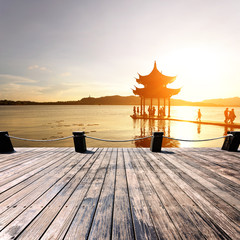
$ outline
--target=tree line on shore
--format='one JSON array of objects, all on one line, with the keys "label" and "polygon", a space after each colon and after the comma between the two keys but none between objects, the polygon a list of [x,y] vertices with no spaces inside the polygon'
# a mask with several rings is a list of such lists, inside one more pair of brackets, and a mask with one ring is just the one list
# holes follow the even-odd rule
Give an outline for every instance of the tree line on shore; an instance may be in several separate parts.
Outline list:
[{"label": "tree line on shore", "polygon": [[[140,98],[136,96],[120,96],[116,95],[114,96],[109,96],[94,98],[95,97],[90,97],[82,98],[81,100],[73,101],[66,101],[46,102],[25,101],[1,100],[0,101],[0,105],[139,105],[140,101]],[[194,102],[186,101],[179,99],[171,99],[171,105],[176,106],[231,106],[240,107],[240,100],[239,96],[238,97],[233,98],[205,100],[201,102]],[[150,99],[146,99],[146,105],[150,104]],[[157,99],[153,99],[153,104],[157,105]]]}]

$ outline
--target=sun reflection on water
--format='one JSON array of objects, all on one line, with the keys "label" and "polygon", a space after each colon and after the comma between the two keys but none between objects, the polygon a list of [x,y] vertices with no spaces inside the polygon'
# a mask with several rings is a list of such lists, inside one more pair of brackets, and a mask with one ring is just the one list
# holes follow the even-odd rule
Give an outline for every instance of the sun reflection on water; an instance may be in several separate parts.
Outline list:
[{"label": "sun reflection on water", "polygon": [[[204,125],[193,123],[164,120],[155,120],[143,119],[133,120],[130,116],[132,113],[132,106],[50,106],[0,106],[0,124],[3,131],[8,131],[10,135],[32,139],[51,139],[65,137],[71,135],[73,131],[85,131],[86,135],[98,138],[118,140],[131,139],[147,136],[151,136],[154,131],[163,131],[165,136],[173,138],[194,140],[212,138],[218,137],[226,135],[227,131],[238,131],[238,129],[226,128],[220,126]],[[137,142],[123,142],[119,143],[107,142],[103,142],[87,139],[87,147],[150,147],[150,137],[146,140]],[[196,142],[168,141],[164,138],[163,145],[167,147],[222,147],[223,139],[206,142]],[[44,143],[13,140],[14,147],[73,147],[73,143],[72,139],[61,141]],[[190,120],[196,118],[198,107],[171,107],[171,114],[172,118],[180,118]],[[218,108],[202,107],[201,111],[203,114],[202,121],[208,119],[216,121],[223,121],[223,114],[224,108]],[[237,122],[239,122],[240,108],[236,108]]]}]

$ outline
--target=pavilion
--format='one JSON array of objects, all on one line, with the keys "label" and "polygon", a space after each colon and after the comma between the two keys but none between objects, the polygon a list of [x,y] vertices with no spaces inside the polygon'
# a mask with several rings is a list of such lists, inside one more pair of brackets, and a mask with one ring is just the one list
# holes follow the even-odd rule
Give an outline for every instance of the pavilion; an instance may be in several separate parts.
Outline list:
[{"label": "pavilion", "polygon": [[[174,95],[178,94],[179,93],[181,89],[180,88],[176,89],[167,88],[167,84],[169,84],[175,81],[176,80],[176,76],[171,77],[163,75],[157,68],[156,64],[156,60],[152,72],[148,75],[143,76],[139,74],[138,73],[139,76],[138,80],[136,77],[137,84],[141,84],[145,87],[141,88],[135,87],[137,89],[133,90],[134,95],[139,95],[141,100],[140,105],[140,116],[144,117],[148,116],[145,110],[146,100],[146,99],[150,99],[150,104],[149,109],[153,109],[153,99],[157,99],[158,105],[158,116],[160,116],[161,112],[160,108],[161,104],[161,99],[163,99],[163,115],[166,116],[166,103],[168,100],[168,117],[170,117],[170,98]],[[149,112],[149,116],[150,118],[150,114]]]}]

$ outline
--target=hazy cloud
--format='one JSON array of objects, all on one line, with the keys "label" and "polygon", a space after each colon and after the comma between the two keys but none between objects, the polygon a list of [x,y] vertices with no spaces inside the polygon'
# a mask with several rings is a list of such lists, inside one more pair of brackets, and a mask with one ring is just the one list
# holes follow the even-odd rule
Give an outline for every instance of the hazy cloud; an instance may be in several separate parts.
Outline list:
[{"label": "hazy cloud", "polygon": [[0,74],[0,84],[7,83],[34,83],[38,81],[32,79],[20,76],[5,74]]},{"label": "hazy cloud", "polygon": [[30,70],[35,70],[35,69],[43,71],[51,72],[51,70],[43,66],[36,65],[32,65],[27,68]]},{"label": "hazy cloud", "polygon": [[67,77],[73,75],[69,72],[65,72],[60,75],[63,77]]},{"label": "hazy cloud", "polygon": [[45,97],[43,94],[43,89],[45,88],[38,86],[26,85],[22,85],[18,83],[6,83],[0,85],[1,90],[0,95],[0,99],[17,100],[38,100],[40,101],[45,99]]}]

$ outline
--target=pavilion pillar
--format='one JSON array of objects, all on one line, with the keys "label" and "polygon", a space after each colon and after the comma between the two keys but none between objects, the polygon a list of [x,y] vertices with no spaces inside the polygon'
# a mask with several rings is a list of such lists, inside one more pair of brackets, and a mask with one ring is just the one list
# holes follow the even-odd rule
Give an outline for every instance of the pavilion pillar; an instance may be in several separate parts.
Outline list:
[{"label": "pavilion pillar", "polygon": [[143,98],[143,115],[145,115],[145,98]]},{"label": "pavilion pillar", "polygon": [[158,97],[158,117],[159,115],[159,111],[160,103],[160,99]]},{"label": "pavilion pillar", "polygon": [[140,101],[140,113],[141,117],[143,114],[142,110],[143,112],[142,105],[143,100],[141,96]]},{"label": "pavilion pillar", "polygon": [[165,110],[166,106],[166,99],[164,97],[164,117],[166,114]]},{"label": "pavilion pillar", "polygon": [[170,117],[170,98],[169,96],[168,103],[168,117]]},{"label": "pavilion pillar", "polygon": [[152,116],[152,99],[151,97],[150,107],[150,111],[149,116],[150,114],[150,112]]}]

